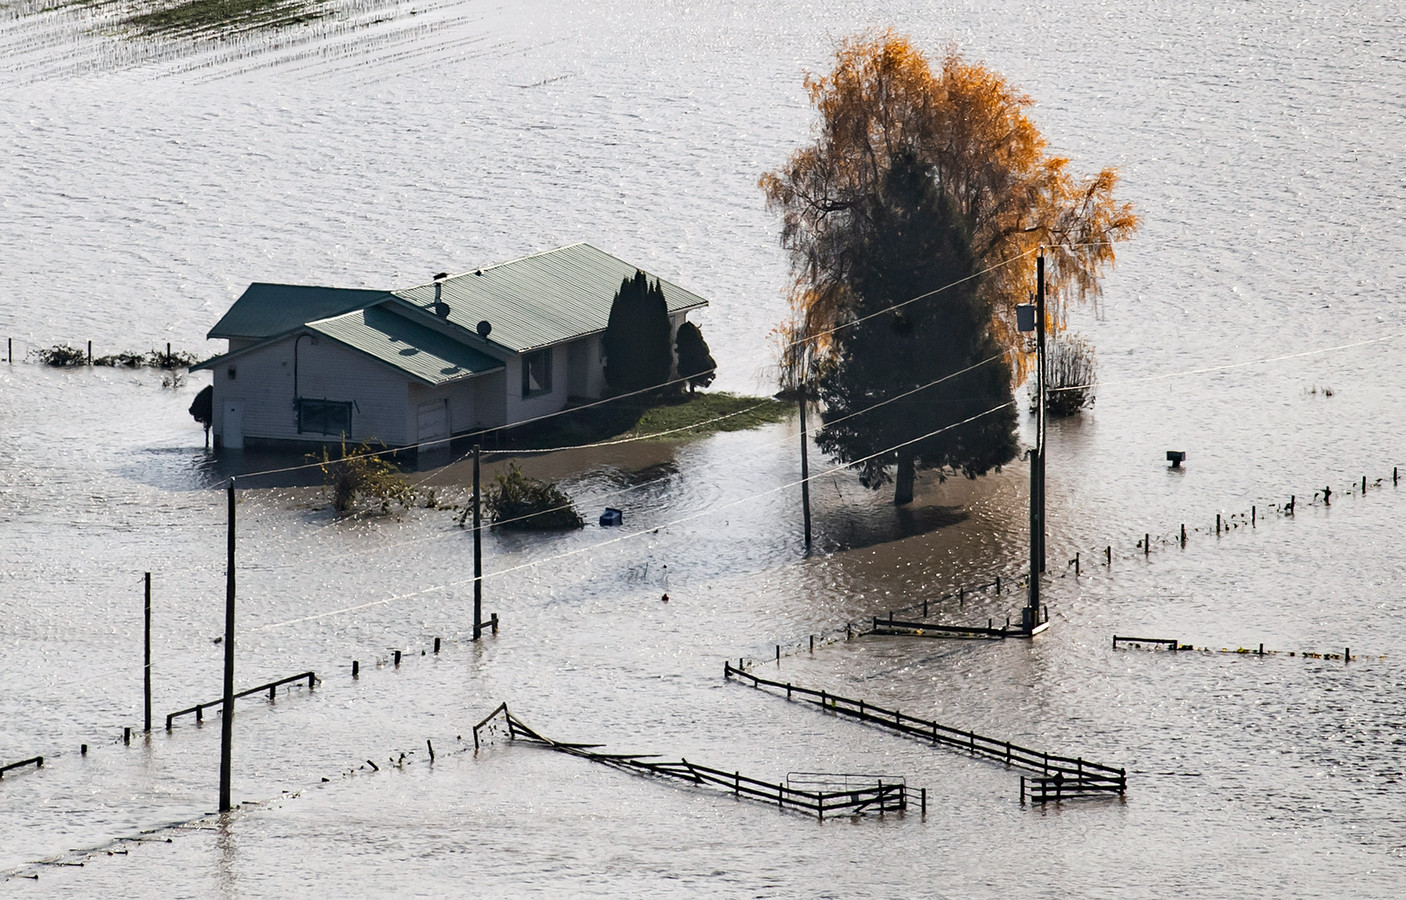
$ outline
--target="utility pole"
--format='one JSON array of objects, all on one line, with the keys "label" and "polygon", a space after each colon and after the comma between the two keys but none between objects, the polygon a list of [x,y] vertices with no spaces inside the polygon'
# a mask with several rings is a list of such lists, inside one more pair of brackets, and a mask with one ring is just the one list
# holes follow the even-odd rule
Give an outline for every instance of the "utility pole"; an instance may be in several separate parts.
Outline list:
[{"label": "utility pole", "polygon": [[151,573],[146,571],[145,576],[144,628],[144,733],[151,733],[152,710],[151,691]]},{"label": "utility pole", "polygon": [[1039,527],[1038,531],[1039,551],[1039,570],[1042,574],[1046,569],[1046,396],[1047,389],[1046,350],[1045,260],[1042,251],[1037,259],[1037,354],[1039,405],[1037,421],[1039,454]]},{"label": "utility pole", "polygon": [[1046,421],[1045,322],[1045,293],[1044,260],[1042,251],[1037,258],[1037,292],[1030,327],[1020,327],[1022,331],[1034,330],[1036,334],[1037,363],[1036,370],[1036,426],[1037,430],[1035,446],[1030,452],[1031,469],[1030,474],[1030,551],[1027,606],[1022,612],[1022,630],[1032,635],[1041,622],[1040,576],[1045,570],[1045,428]]},{"label": "utility pole", "polygon": [[474,599],[473,620],[473,640],[477,641],[481,638],[482,624],[482,597],[481,516],[480,489],[480,444],[473,447],[473,538],[474,580],[473,593]]},{"label": "utility pole", "polygon": [[227,491],[227,566],[226,615],[224,645],[225,653],[222,712],[219,811],[223,813],[231,810],[231,762],[233,718],[234,714],[235,610],[235,479],[231,476]]},{"label": "utility pole", "polygon": [[800,440],[803,514],[804,526],[804,540],[808,551],[812,544],[812,530],[809,485],[808,456],[808,441],[806,411],[806,395],[803,388],[799,400],[800,428]]}]

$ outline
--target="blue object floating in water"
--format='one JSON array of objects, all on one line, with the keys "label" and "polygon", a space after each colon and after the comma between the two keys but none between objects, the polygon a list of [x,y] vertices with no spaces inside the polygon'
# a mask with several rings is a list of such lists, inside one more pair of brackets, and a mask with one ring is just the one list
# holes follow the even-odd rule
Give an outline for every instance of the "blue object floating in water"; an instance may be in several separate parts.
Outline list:
[{"label": "blue object floating in water", "polygon": [[606,508],[600,517],[599,522],[600,526],[604,527],[615,526],[621,526],[623,522],[621,510],[613,508]]}]

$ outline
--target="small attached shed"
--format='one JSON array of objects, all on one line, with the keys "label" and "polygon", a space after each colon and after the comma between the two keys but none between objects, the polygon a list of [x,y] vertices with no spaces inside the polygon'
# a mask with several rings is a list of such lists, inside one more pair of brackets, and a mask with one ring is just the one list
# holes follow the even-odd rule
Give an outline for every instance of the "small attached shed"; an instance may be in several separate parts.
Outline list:
[{"label": "small attached shed", "polygon": [[[250,444],[268,445],[377,440],[389,446],[422,446],[454,436],[525,421],[605,394],[602,339],[615,293],[636,267],[583,243],[390,292],[269,284],[252,284],[207,336],[230,341],[228,352],[191,368],[213,372],[215,446],[235,450]],[[661,279],[673,335],[690,311],[708,305],[705,299]]]}]

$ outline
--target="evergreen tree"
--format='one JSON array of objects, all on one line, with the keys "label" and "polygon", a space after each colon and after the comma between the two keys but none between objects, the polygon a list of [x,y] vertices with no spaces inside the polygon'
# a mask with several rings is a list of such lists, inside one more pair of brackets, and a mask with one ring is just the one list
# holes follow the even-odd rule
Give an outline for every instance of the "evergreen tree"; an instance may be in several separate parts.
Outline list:
[{"label": "evergreen tree", "polygon": [[697,387],[708,387],[715,378],[717,365],[698,326],[685,321],[679,328],[675,340],[678,374],[681,379],[687,379],[690,394]]},{"label": "evergreen tree", "polygon": [[673,367],[673,361],[667,305],[661,286],[656,279],[652,284],[643,272],[637,270],[633,278],[624,279],[613,300],[603,341],[606,356],[605,375],[608,387],[614,393],[631,393],[661,386],[668,381]]},{"label": "evergreen tree", "polygon": [[[1010,460],[1017,450],[1010,364],[1004,357],[926,388],[920,387],[1002,354],[1004,348],[992,333],[990,301],[982,298],[968,225],[954,205],[937,190],[931,169],[906,152],[896,156],[867,213],[872,225],[853,264],[850,322],[834,333],[834,354],[817,382],[825,426],[817,435],[817,445],[840,461],[856,463],[865,484],[876,489],[890,478],[888,468],[897,466],[894,504],[911,502],[915,467],[952,467],[972,478]],[[975,420],[920,440],[915,439],[976,416]],[[865,413],[876,404],[917,389],[914,393]],[[901,449],[870,457],[902,443]]]}]

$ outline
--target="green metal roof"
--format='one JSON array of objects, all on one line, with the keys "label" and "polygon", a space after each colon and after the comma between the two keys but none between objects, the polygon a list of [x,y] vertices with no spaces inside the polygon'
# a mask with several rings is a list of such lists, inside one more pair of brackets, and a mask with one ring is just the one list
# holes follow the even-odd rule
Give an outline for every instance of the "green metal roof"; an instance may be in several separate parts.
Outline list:
[{"label": "green metal roof", "polygon": [[366,354],[418,380],[434,385],[503,368],[502,362],[433,329],[416,323],[383,306],[374,306],[308,324],[309,329]]},{"label": "green metal roof", "polygon": [[383,291],[260,283],[252,283],[207,335],[210,339],[224,338],[261,339],[288,332],[309,322],[342,314],[389,299],[390,295]]},{"label": "green metal roof", "polygon": [[[605,330],[611,304],[624,279],[633,277],[638,268],[583,242],[449,278],[443,282],[442,298],[449,308],[449,322],[472,331],[481,320],[492,325],[489,341],[519,353]],[[708,305],[704,298],[661,279],[660,283],[670,314]],[[435,287],[432,283],[394,292],[396,296],[424,309],[434,305]]]}]

